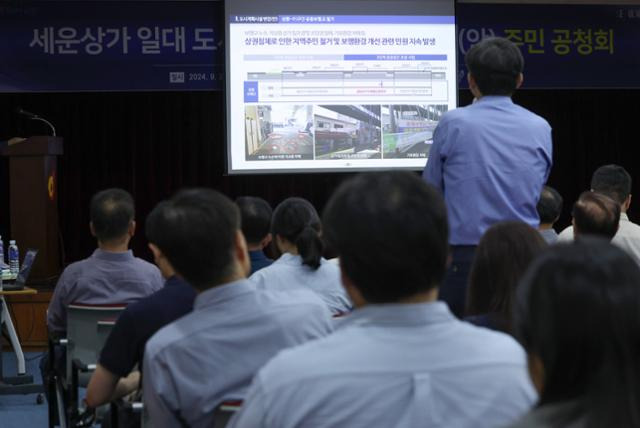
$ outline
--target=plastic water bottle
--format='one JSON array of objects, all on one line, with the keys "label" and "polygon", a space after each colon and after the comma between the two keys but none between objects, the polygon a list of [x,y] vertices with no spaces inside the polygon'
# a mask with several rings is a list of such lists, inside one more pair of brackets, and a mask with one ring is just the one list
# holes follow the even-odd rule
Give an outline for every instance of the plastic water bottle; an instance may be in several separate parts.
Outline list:
[{"label": "plastic water bottle", "polygon": [[9,259],[10,273],[13,275],[17,275],[19,271],[19,252],[18,247],[15,240],[10,240],[9,251]]}]

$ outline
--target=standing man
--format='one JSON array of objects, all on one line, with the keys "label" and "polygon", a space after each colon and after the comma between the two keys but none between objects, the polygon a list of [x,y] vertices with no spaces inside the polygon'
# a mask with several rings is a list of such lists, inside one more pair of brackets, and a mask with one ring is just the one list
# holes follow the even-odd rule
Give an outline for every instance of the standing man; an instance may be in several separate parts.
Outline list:
[{"label": "standing man", "polygon": [[436,186],[444,195],[449,217],[452,261],[440,291],[440,299],[448,303],[452,311],[459,316],[463,313],[468,274],[476,247],[483,233],[494,223],[510,220],[524,222],[537,229],[539,221],[536,205],[552,164],[551,128],[543,118],[513,103],[511,96],[523,81],[523,57],[517,46],[504,38],[488,38],[473,46],[466,55],[469,87],[476,100],[472,105],[454,110],[443,116],[434,133],[433,144],[423,176],[426,181]]}]

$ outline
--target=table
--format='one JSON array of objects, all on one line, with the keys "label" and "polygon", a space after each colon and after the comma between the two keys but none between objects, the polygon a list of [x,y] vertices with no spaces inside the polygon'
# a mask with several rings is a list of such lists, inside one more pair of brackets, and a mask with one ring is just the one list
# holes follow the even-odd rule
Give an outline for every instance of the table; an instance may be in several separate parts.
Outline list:
[{"label": "table", "polygon": [[[33,384],[33,376],[26,374],[26,366],[24,356],[17,333],[13,324],[9,310],[5,300],[4,296],[37,294],[37,290],[27,287],[22,290],[10,291],[0,291],[0,326],[5,325],[7,329],[12,347],[16,355],[18,366],[18,372],[16,377],[4,377],[2,369],[2,361],[0,357],[0,395],[13,394],[26,394],[43,392],[43,386]],[[2,351],[0,344],[0,356]]]}]

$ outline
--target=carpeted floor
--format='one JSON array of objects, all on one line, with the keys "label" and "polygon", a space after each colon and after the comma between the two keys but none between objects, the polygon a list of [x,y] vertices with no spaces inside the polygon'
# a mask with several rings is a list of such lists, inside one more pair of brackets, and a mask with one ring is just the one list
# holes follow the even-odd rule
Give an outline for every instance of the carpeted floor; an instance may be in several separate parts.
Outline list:
[{"label": "carpeted floor", "polygon": [[[31,394],[27,395],[0,395],[0,428],[39,428],[47,426],[47,407],[46,403],[40,404],[36,404],[36,394]],[[42,353],[26,353],[25,355],[27,372],[34,376],[34,382],[40,384],[42,383],[38,365]],[[2,352],[3,371],[5,376],[15,376],[17,371],[17,365],[15,355],[11,352]]]}]

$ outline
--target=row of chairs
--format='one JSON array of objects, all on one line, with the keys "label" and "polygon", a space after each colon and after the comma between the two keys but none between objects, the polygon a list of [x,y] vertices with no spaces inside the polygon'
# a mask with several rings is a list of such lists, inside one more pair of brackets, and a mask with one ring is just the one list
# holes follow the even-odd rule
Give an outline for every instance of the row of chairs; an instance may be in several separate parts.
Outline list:
[{"label": "row of chairs", "polygon": [[[57,412],[60,428],[80,426],[87,421],[79,422],[84,417],[79,401],[79,388],[87,386],[92,373],[95,369],[100,352],[119,315],[125,307],[124,305],[88,305],[75,303],[68,306],[67,323],[67,333],[66,337],[49,336],[49,373],[47,386],[49,394],[49,427],[54,428],[56,421]],[[64,349],[65,357],[64,370],[60,370],[55,363],[56,348]]]},{"label": "row of chairs", "polygon": [[[145,422],[144,411],[144,406],[142,402],[131,402],[122,400],[118,400],[110,403],[110,423],[112,428],[117,428],[121,426],[120,415],[129,415],[128,420],[131,415],[138,415],[141,422],[140,428],[144,428],[149,425]],[[232,400],[223,402],[216,407],[214,421],[214,428],[225,428],[231,418],[240,408],[242,404],[242,400]]]},{"label": "row of chairs", "polygon": [[[74,303],[68,306],[67,325],[67,337],[49,337],[49,382],[47,386],[49,394],[49,428],[56,427],[56,412],[60,428],[73,428],[92,425],[97,414],[99,419],[106,412],[106,408],[88,412],[80,406],[79,389],[87,387],[91,374],[95,371],[100,352],[118,317],[126,305],[91,305]],[[112,428],[120,427],[120,416],[124,414],[135,415],[142,421],[141,426],[145,426],[144,406],[142,402],[132,402],[118,399],[110,404],[110,422]],[[215,428],[225,427],[232,415],[241,407],[242,401],[228,401],[219,405],[216,411]],[[65,371],[56,368],[54,355],[56,347],[62,347],[66,352]]]}]

